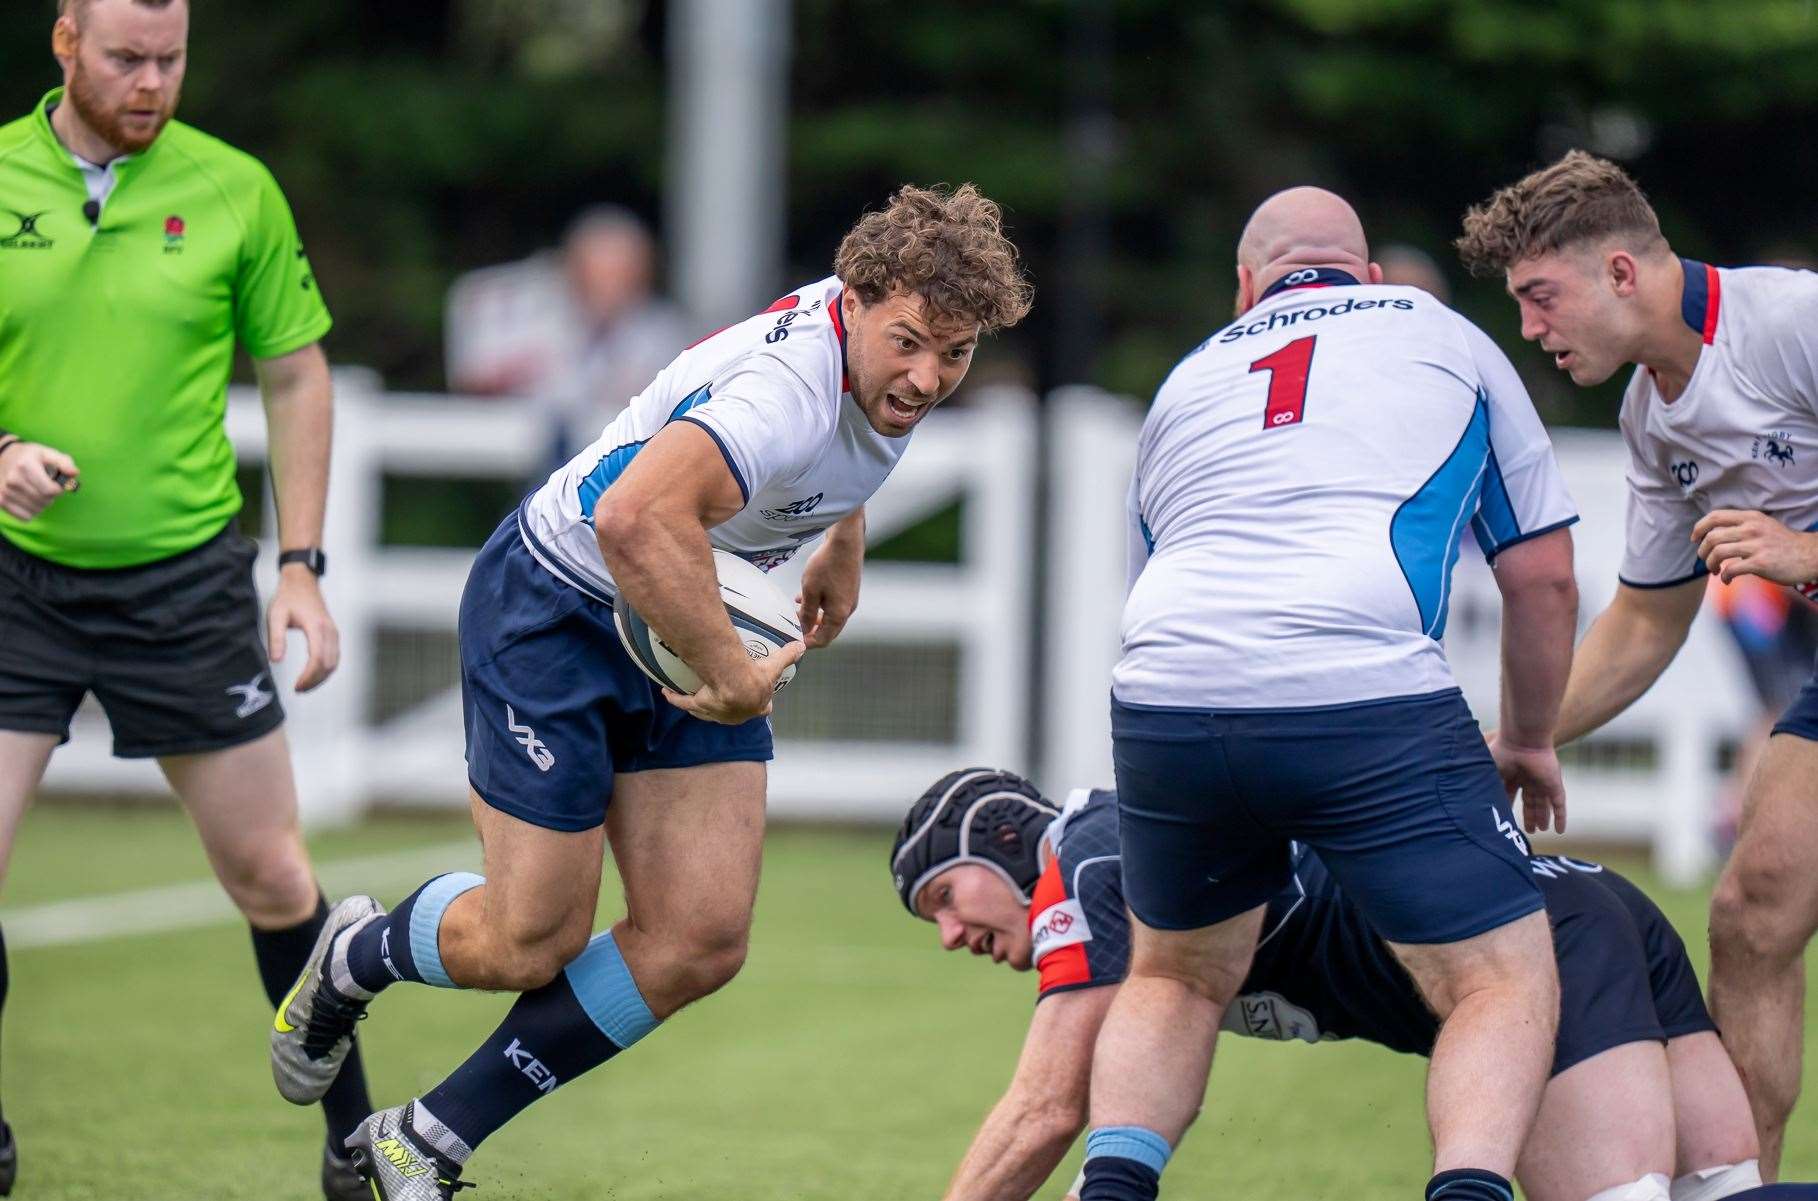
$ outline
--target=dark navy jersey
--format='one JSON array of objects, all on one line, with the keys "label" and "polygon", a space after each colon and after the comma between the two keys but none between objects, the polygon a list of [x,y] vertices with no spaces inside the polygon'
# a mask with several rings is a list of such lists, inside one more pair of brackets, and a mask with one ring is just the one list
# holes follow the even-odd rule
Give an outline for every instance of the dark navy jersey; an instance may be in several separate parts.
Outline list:
[{"label": "dark navy jersey", "polygon": [[[1371,928],[1310,849],[1296,844],[1291,883],[1269,902],[1254,961],[1239,994],[1225,1015],[1224,1030],[1247,1036],[1313,1042],[1356,1037],[1411,1054],[1430,1054],[1439,1023],[1388,946]],[[1547,902],[1561,979],[1562,1012],[1553,1071],[1557,1073],[1610,1047],[1714,1029],[1683,943],[1661,911],[1632,883],[1600,864],[1558,856],[1536,856],[1530,864]],[[1056,852],[1036,889],[1030,915],[1041,994],[1118,983],[1128,969],[1129,935],[1118,855],[1115,793],[1076,793],[1049,835]]]},{"label": "dark navy jersey", "polygon": [[1129,927],[1122,887],[1116,794],[1108,791],[1075,792],[1047,834],[1053,853],[1033,891],[1030,915],[1033,961],[1040,974],[1040,995],[1120,982],[1126,973],[1130,956]]}]

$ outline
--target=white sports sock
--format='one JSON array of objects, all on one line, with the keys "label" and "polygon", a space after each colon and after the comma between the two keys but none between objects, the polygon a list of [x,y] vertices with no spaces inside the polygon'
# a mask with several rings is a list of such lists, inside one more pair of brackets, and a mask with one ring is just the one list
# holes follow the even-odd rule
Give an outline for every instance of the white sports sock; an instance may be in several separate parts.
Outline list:
[{"label": "white sports sock", "polygon": [[1749,1159],[1737,1164],[1712,1166],[1677,1177],[1671,1183],[1671,1201],[1715,1201],[1752,1188],[1759,1188],[1763,1184],[1756,1159]]},{"label": "white sports sock", "polygon": [[1668,1176],[1663,1173],[1650,1173],[1635,1181],[1603,1190],[1590,1197],[1586,1201],[1672,1201]]}]

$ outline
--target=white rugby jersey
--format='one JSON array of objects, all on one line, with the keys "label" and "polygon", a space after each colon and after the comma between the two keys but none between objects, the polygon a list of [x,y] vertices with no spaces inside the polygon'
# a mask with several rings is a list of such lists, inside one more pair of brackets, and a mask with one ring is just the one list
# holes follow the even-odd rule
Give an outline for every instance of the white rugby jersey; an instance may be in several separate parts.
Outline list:
[{"label": "white rugby jersey", "polygon": [[600,437],[561,468],[519,508],[519,528],[526,545],[542,565],[569,584],[610,603],[616,591],[597,544],[592,519],[596,503],[647,442],[670,421],[688,421],[705,430],[717,444],[738,483],[746,504],[737,514],[708,531],[711,545],[738,555],[767,571],[792,557],[797,549],[864,504],[886,479],[910,441],[877,434],[850,393],[845,370],[845,335],[838,308],[844,285],[830,276],[779,300],[763,313],[721,330],[684,351],[607,426]]},{"label": "white rugby jersey", "polygon": [[1801,532],[1818,528],[1818,273],[1765,267],[1722,269],[1683,259],[1686,277],[1681,314],[1705,343],[1685,392],[1669,404],[1663,400],[1650,370],[1638,367],[1625,393],[1620,424],[1629,452],[1626,545],[1619,578],[1634,587],[1659,587],[1686,582],[1707,572],[1689,535],[1698,520],[1714,509],[1758,510]]},{"label": "white rugby jersey", "polygon": [[1361,284],[1342,271],[1310,269],[1288,276],[1255,307],[1193,351],[1163,383],[1142,431],[1131,495],[1131,588],[1122,621],[1123,655],[1113,675],[1113,693],[1125,704],[1218,709],[1301,708],[1428,694],[1455,686],[1442,649],[1452,569],[1468,522],[1488,556],[1577,520],[1546,435],[1515,370],[1485,334],[1420,289]]}]

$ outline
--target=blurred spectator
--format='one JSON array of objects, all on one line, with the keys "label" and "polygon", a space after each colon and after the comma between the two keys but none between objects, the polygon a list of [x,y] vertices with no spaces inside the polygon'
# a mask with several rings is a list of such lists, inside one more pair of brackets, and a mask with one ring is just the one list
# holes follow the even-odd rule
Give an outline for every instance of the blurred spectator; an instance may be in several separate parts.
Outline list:
[{"label": "blurred spectator", "polygon": [[580,331],[573,355],[550,390],[553,416],[567,434],[562,459],[585,445],[692,340],[690,325],[678,309],[654,295],[655,247],[647,228],[634,214],[615,206],[601,206],[586,210],[571,224],[564,246],[565,271]]},{"label": "blurred spectator", "polygon": [[1411,245],[1400,243],[1390,243],[1381,247],[1375,257],[1383,272],[1383,283],[1416,287],[1426,291],[1444,304],[1450,304],[1452,291],[1450,283],[1435,260],[1425,252]]},{"label": "blurred spectator", "polygon": [[604,205],[584,210],[569,227],[560,253],[544,252],[518,263],[476,271],[456,282],[449,299],[447,343],[448,375],[451,388],[471,394],[527,396],[539,402],[549,425],[551,459],[558,463],[596,437],[603,426],[691,340],[692,329],[682,312],[653,294],[657,252],[647,227],[627,209]]}]

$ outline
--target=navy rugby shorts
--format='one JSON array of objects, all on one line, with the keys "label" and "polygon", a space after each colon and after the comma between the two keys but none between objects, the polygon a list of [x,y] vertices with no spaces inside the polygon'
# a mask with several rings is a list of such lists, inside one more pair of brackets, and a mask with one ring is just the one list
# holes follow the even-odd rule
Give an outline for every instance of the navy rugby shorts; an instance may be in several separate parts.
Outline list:
[{"label": "navy rugby shorts", "polygon": [[1806,683],[1772,729],[1773,734],[1789,734],[1812,741],[1818,741],[1818,673]]},{"label": "navy rugby shorts", "polygon": [[1559,856],[1539,856],[1532,861],[1541,883],[1552,928],[1561,987],[1561,1012],[1552,1071],[1554,1076],[1604,1051],[1633,1041],[1663,1041],[1716,1028],[1703,1001],[1696,975],[1682,940],[1659,908],[1628,880],[1601,865]]},{"label": "navy rugby shorts", "polygon": [[556,579],[524,547],[515,512],[498,527],[476,558],[463,593],[458,621],[468,781],[489,806],[535,825],[559,831],[583,831],[603,823],[616,774],[735,761],[767,761],[774,756],[769,720],[761,717],[733,727],[707,722],[671,705],[625,653],[614,628],[610,606]]},{"label": "navy rugby shorts", "polygon": [[1542,909],[1542,896],[1529,869],[1527,841],[1511,815],[1497,770],[1467,705],[1456,689],[1424,696],[1311,709],[1216,711],[1136,707],[1112,700],[1112,719],[1126,898],[1135,916],[1154,929],[1195,929],[1218,923],[1263,904],[1291,879],[1290,840],[1311,845],[1377,931],[1394,943],[1455,943]]}]

